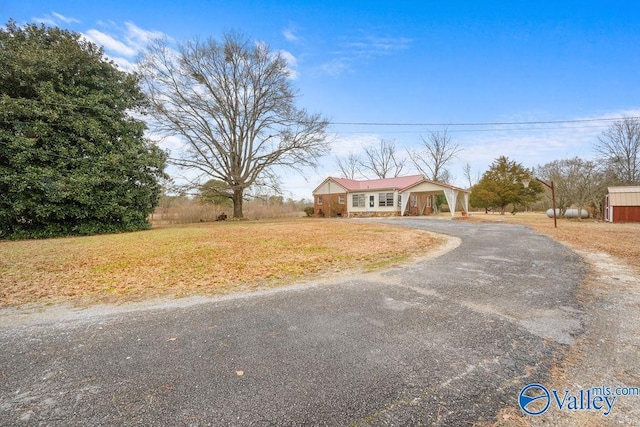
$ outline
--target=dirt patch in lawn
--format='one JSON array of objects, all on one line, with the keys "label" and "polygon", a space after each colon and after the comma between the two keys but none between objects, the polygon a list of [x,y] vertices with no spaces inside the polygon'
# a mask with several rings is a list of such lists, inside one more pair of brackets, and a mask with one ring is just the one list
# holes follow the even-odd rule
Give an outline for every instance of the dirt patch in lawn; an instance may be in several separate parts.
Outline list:
[{"label": "dirt patch in lawn", "polygon": [[0,308],[34,302],[48,304],[62,302],[78,304],[133,301],[160,296],[219,295],[289,284],[297,280],[354,269],[365,271],[389,266],[436,250],[446,241],[430,233],[379,224],[360,223],[344,220],[306,220],[266,222],[228,222],[166,227],[135,233],[32,241],[0,242]]}]

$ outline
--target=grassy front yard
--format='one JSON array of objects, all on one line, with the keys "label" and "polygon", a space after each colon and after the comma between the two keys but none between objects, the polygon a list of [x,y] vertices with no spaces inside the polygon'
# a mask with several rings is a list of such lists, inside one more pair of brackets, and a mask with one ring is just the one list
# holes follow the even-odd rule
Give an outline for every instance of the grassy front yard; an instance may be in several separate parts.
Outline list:
[{"label": "grassy front yard", "polygon": [[130,301],[159,296],[213,295],[288,284],[295,280],[352,269],[369,270],[406,260],[415,255],[423,256],[438,246],[441,240],[427,233],[383,225],[342,220],[304,220],[261,222],[254,221],[198,224],[166,227],[135,233],[32,241],[0,242],[0,307],[34,302],[51,303],[70,301],[75,304]]}]

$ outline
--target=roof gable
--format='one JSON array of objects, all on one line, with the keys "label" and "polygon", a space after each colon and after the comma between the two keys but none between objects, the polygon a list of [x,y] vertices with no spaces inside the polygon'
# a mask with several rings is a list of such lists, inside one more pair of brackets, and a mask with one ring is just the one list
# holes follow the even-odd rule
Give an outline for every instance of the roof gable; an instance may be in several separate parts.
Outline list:
[{"label": "roof gable", "polygon": [[406,187],[402,188],[401,191],[405,191],[409,189],[417,186],[423,183],[427,183],[432,184],[438,187],[442,187],[444,189],[450,189],[467,193],[471,193],[471,191],[466,189],[461,188],[448,184],[431,180],[423,178],[417,182],[411,184]]}]

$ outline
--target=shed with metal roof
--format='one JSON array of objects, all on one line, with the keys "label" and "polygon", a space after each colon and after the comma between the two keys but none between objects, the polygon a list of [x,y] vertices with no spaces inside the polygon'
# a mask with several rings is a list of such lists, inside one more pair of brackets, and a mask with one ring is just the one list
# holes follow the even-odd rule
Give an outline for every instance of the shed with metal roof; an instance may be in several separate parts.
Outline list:
[{"label": "shed with metal roof", "polygon": [[608,187],[608,193],[605,197],[605,206],[604,217],[606,222],[640,222],[640,186],[618,186],[618,187]]}]

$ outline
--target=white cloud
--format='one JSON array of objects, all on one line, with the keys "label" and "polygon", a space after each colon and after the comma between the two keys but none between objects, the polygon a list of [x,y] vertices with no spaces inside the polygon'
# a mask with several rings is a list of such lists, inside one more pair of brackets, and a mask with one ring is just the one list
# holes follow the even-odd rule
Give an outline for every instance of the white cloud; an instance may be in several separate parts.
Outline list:
[{"label": "white cloud", "polygon": [[334,77],[338,76],[346,72],[352,71],[351,61],[346,58],[334,58],[320,65],[320,69],[323,73],[328,75]]},{"label": "white cloud", "polygon": [[84,35],[88,40],[104,47],[106,51],[112,52],[129,57],[135,56],[137,52],[133,47],[129,46],[113,37],[110,35],[95,29],[89,29]]},{"label": "white cloud", "polygon": [[293,30],[289,29],[286,29],[282,31],[282,33],[286,40],[292,42],[296,42],[300,41],[300,38],[294,34]]},{"label": "white cloud", "polygon": [[155,39],[162,38],[172,40],[163,33],[159,31],[143,29],[131,22],[127,22],[122,26],[110,21],[108,22],[100,21],[97,23],[103,30],[94,29],[90,29],[83,34],[88,40],[103,47],[107,57],[115,62],[122,70],[130,72],[135,70],[135,66],[133,59],[144,50],[148,43]]},{"label": "white cloud", "polygon": [[381,37],[369,35],[352,40],[348,40],[341,43],[342,49],[335,53],[342,54],[350,56],[371,58],[390,54],[399,51],[409,49],[413,40],[408,38],[400,37]]},{"label": "white cloud", "polygon": [[382,37],[370,36],[365,38],[369,45],[369,50],[381,54],[394,51],[405,50],[409,48],[413,40],[409,38],[401,37]]},{"label": "white cloud", "polygon": [[67,17],[63,15],[56,12],[52,12],[52,15],[59,20],[66,23],[80,23],[80,20],[77,19],[72,17]]},{"label": "white cloud", "polygon": [[279,50],[278,52],[281,57],[286,61],[287,65],[287,70],[289,73],[289,77],[294,80],[298,78],[299,74],[297,68],[298,63],[296,57],[291,53],[285,50]]},{"label": "white cloud", "polygon": [[284,29],[282,30],[282,34],[285,39],[290,42],[295,43],[299,43],[303,41],[302,36],[301,38],[298,34],[298,27],[294,23],[290,22],[288,26]]},{"label": "white cloud", "polygon": [[321,71],[331,76],[337,76],[347,72],[352,71],[357,63],[370,61],[378,57],[390,55],[403,50],[409,49],[413,40],[405,37],[383,37],[371,35],[367,35],[353,39],[344,39],[339,44],[339,48],[329,53],[333,57],[320,66]]},{"label": "white cloud", "polygon": [[165,34],[159,31],[153,30],[145,30],[137,26],[131,22],[125,22],[126,32],[125,36],[129,43],[136,47],[136,50],[141,50],[148,44],[152,41],[158,39],[167,38]]},{"label": "white cloud", "polygon": [[107,59],[112,60],[118,65],[119,69],[127,72],[131,72],[135,71],[136,65],[136,64],[132,62],[125,58],[121,57],[113,56],[115,57],[108,56]]},{"label": "white cloud", "polygon": [[341,157],[346,156],[352,153],[359,154],[362,152],[365,147],[369,147],[373,145],[378,144],[381,138],[379,135],[361,133],[363,134],[357,134],[346,136],[339,136],[334,139],[331,148],[331,153],[335,156]]},{"label": "white cloud", "polygon": [[55,20],[55,19],[48,15],[43,16],[45,17],[32,17],[32,20],[36,22],[44,24],[50,26],[57,26],[58,24]]},{"label": "white cloud", "polygon": [[149,132],[149,137],[154,140],[158,141],[158,146],[164,150],[168,150],[171,152],[175,152],[184,149],[185,145],[184,141],[180,137],[176,136],[160,136]]},{"label": "white cloud", "polygon": [[42,17],[32,17],[32,20],[36,22],[42,23],[49,26],[61,26],[60,23],[69,24],[76,23],[80,23],[80,20],[72,17],[68,17],[56,12],[51,12],[51,14],[47,14]]}]

